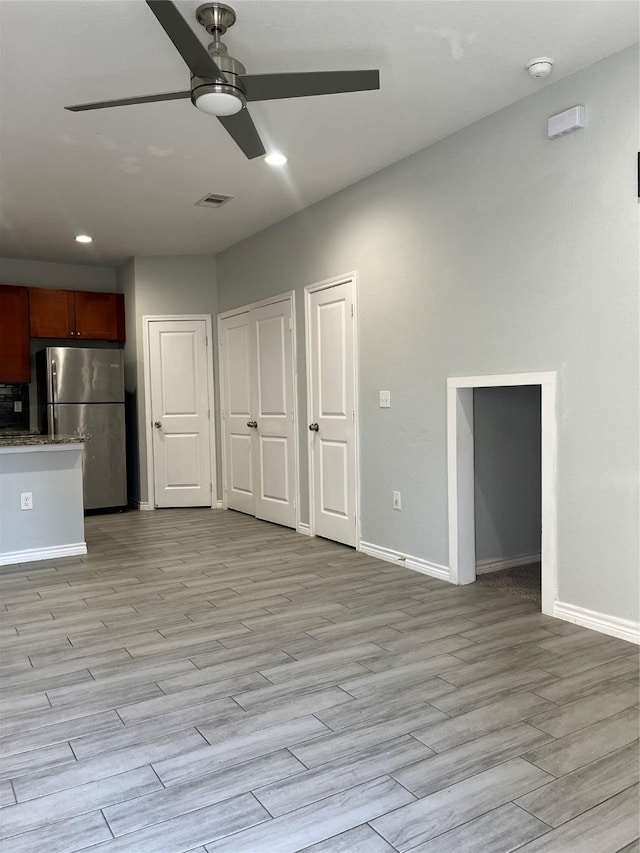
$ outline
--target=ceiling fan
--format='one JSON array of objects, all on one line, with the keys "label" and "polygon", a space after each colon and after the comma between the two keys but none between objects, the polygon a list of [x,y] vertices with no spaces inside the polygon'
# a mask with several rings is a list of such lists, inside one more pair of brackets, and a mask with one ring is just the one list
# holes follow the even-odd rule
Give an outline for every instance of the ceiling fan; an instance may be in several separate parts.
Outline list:
[{"label": "ceiling fan", "polygon": [[235,11],[230,7],[218,2],[205,3],[196,10],[196,19],[214,39],[206,50],[171,0],[146,0],[147,4],[175,46],[191,72],[191,90],[141,96],[64,107],[73,112],[120,106],[189,98],[199,110],[217,117],[247,158],[252,159],[265,154],[264,147],[246,106],[247,102],[290,98],[379,89],[379,70],[367,70],[247,75],[245,67],[230,55],[220,38],[236,20]]}]

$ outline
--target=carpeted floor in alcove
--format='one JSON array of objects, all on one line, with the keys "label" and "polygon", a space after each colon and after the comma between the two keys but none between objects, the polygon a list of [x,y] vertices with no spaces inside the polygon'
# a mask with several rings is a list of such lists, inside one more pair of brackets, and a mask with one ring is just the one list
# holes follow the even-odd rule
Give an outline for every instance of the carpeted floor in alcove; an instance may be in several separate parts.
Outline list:
[{"label": "carpeted floor in alcove", "polygon": [[479,585],[498,589],[537,603],[541,606],[541,565],[539,561],[531,564],[478,575],[476,581]]}]

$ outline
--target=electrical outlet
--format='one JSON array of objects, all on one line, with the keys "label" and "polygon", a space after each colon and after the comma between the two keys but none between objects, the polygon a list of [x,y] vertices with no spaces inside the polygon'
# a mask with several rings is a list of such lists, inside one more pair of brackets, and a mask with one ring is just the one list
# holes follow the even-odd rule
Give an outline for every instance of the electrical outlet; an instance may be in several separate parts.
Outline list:
[{"label": "electrical outlet", "polygon": [[401,495],[400,491],[392,491],[392,503],[393,509],[398,510],[402,510],[401,501]]},{"label": "electrical outlet", "polygon": [[20,494],[20,506],[21,510],[33,510],[33,497],[32,492],[25,492]]},{"label": "electrical outlet", "polygon": [[379,403],[380,407],[390,407],[391,405],[390,395],[390,391],[379,391]]}]

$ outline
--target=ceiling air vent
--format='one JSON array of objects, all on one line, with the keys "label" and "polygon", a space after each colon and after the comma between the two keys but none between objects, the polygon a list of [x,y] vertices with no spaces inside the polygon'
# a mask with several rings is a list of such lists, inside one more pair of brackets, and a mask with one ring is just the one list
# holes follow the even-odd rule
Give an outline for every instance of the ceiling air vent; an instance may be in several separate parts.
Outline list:
[{"label": "ceiling air vent", "polygon": [[195,203],[198,206],[217,209],[233,198],[233,197],[213,193],[209,193]]}]

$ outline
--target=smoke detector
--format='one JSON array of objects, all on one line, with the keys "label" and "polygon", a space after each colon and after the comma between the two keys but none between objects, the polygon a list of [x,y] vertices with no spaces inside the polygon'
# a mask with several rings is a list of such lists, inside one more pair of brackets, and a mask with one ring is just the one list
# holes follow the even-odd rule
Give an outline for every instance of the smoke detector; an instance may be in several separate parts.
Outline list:
[{"label": "smoke detector", "polygon": [[540,79],[548,77],[552,72],[554,65],[554,60],[548,57],[538,57],[528,62],[526,68],[531,78],[536,79]]}]

